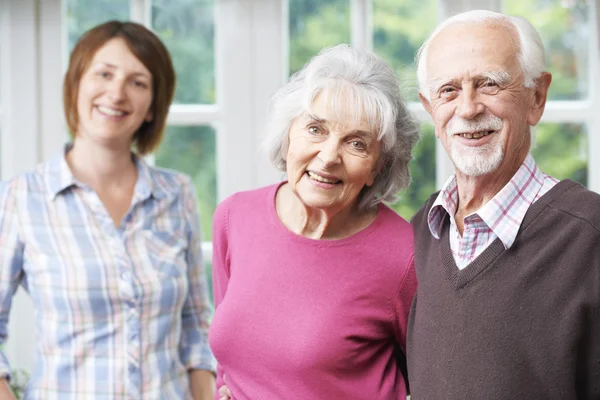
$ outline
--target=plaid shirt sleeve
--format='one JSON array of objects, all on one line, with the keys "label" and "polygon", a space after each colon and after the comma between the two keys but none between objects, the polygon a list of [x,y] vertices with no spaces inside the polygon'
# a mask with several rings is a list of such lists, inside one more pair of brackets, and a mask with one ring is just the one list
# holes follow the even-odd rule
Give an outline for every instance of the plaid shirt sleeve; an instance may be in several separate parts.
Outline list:
[{"label": "plaid shirt sleeve", "polygon": [[[4,344],[7,338],[8,319],[12,302],[12,298],[22,279],[23,255],[24,249],[18,234],[16,199],[13,189],[14,182],[0,182],[0,344]],[[0,377],[10,378],[10,367],[4,353],[0,351]]]},{"label": "plaid shirt sleeve", "polygon": [[187,297],[182,312],[182,336],[180,344],[180,352],[181,360],[188,370],[193,369],[209,370],[215,373],[216,363],[208,342],[209,323],[212,315],[212,309],[208,297],[208,290],[204,265],[202,258],[199,216],[197,209],[197,201],[193,186],[189,180],[184,185],[184,195],[183,199],[188,228],[187,271],[189,287]]}]

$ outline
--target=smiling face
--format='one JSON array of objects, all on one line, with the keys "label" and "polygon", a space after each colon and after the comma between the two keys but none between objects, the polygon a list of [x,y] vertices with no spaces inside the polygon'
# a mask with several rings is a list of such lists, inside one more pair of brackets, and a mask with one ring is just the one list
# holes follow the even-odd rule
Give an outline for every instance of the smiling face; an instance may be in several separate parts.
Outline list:
[{"label": "smiling face", "polygon": [[289,143],[286,155],[286,168],[289,184],[295,195],[308,207],[339,212],[354,206],[362,189],[373,184],[376,174],[376,167],[381,149],[376,134],[364,118],[356,124],[349,122],[355,120],[351,109],[342,103],[343,110],[332,110],[326,100],[327,92],[318,95],[313,102],[310,112],[300,116],[293,123],[289,132]]},{"label": "smiling face", "polygon": [[135,133],[144,121],[152,121],[152,115],[150,110],[153,95],[152,76],[142,62],[138,60],[130,50],[124,40],[120,38],[115,38],[108,41],[96,52],[87,69],[81,77],[77,101],[77,109],[79,120],[76,137],[90,139],[94,142],[108,144],[120,144],[130,147]]},{"label": "smiling face", "polygon": [[522,71],[518,62],[519,44],[517,33],[510,28],[497,22],[455,24],[446,28],[432,41],[428,50],[427,71],[431,100],[420,98],[434,120],[436,135],[441,141],[458,171],[468,176],[480,176],[495,172],[511,176],[522,163],[530,148],[530,126],[539,122],[545,102],[545,92],[538,96],[537,89],[524,87]]}]

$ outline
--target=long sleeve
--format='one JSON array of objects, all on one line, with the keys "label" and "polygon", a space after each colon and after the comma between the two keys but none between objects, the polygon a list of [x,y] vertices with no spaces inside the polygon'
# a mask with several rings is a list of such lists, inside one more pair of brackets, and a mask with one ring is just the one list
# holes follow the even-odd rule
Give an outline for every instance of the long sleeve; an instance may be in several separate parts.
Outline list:
[{"label": "long sleeve", "polygon": [[407,266],[403,266],[402,270],[406,271],[405,275],[399,287],[396,295],[394,299],[394,306],[396,325],[396,331],[395,333],[396,339],[401,345],[402,349],[406,354],[407,323],[412,302],[416,292],[417,286],[417,278],[414,263],[414,256],[411,256]]},{"label": "long sleeve", "polygon": [[[228,227],[228,209],[225,202],[218,206],[214,214],[213,225],[213,290],[215,309],[217,309],[225,296],[230,276],[230,265],[229,261],[227,229]],[[224,371],[219,363],[217,366],[217,389],[224,384],[223,377]],[[218,392],[216,397],[218,400]]]},{"label": "long sleeve", "polygon": [[[0,345],[6,342],[7,336],[8,320],[13,296],[19,285],[22,279],[23,273],[23,256],[24,248],[19,238],[17,221],[18,215],[16,207],[17,202],[12,189],[13,183],[7,182],[0,182]],[[10,377],[10,367],[4,353],[0,351],[0,377]]]},{"label": "long sleeve", "polygon": [[208,297],[208,292],[204,264],[202,259],[200,229],[199,215],[197,211],[197,202],[193,187],[189,181],[184,186],[184,205],[188,227],[188,245],[186,257],[187,263],[188,294],[182,310],[182,336],[180,344],[180,350],[181,360],[187,369],[199,369],[215,371],[215,360],[208,343],[208,333],[212,310]]}]

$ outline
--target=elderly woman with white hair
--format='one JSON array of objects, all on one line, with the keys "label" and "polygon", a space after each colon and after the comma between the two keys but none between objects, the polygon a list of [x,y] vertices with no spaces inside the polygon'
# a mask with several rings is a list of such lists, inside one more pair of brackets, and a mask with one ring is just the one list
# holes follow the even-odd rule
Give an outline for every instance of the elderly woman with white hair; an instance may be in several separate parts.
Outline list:
[{"label": "elderly woman with white hair", "polygon": [[213,279],[216,310],[209,337],[212,349],[218,361],[217,386],[222,386],[221,395],[238,399],[406,399],[406,384],[401,366],[405,349],[408,312],[416,289],[416,278],[413,265],[413,235],[411,225],[382,202],[395,200],[396,193],[410,183],[408,166],[412,150],[418,138],[418,129],[401,96],[398,82],[392,70],[374,54],[340,45],[321,52],[274,95],[266,139],[272,162],[288,175],[286,181],[259,189],[235,194],[222,202],[215,212],[213,228]]}]

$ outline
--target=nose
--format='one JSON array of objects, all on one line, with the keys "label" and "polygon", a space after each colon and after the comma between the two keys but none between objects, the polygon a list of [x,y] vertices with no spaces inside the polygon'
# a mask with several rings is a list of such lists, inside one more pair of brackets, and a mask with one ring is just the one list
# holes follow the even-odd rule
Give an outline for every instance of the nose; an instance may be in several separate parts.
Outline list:
[{"label": "nose", "polygon": [[465,119],[472,119],[484,112],[484,105],[479,101],[478,95],[476,91],[472,86],[469,85],[464,87],[463,88],[460,101],[456,111],[456,114]]},{"label": "nose", "polygon": [[327,140],[323,141],[319,153],[319,157],[323,164],[325,168],[338,164],[341,160],[340,153],[339,154],[340,149],[338,141],[330,136]]},{"label": "nose", "polygon": [[108,95],[111,100],[115,102],[119,102],[125,98],[125,88],[126,82],[121,79],[113,79],[109,84],[108,91]]}]

